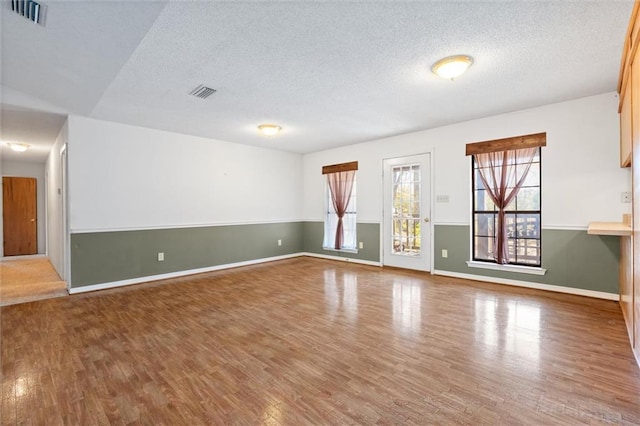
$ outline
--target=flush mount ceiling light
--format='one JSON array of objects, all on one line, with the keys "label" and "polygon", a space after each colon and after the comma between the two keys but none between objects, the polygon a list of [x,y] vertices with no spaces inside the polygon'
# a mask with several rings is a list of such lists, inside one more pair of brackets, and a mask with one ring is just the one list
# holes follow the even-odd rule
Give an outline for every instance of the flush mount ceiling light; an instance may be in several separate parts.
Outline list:
[{"label": "flush mount ceiling light", "polygon": [[279,126],[275,124],[262,124],[258,126],[258,128],[261,133],[266,136],[272,137],[276,135],[280,132],[282,128]]},{"label": "flush mount ceiling light", "polygon": [[461,75],[473,64],[473,60],[470,56],[464,55],[457,55],[448,57],[442,59],[433,64],[432,68],[432,72],[442,78],[453,80]]},{"label": "flush mount ceiling light", "polygon": [[14,151],[19,152],[23,152],[27,150],[30,146],[29,144],[23,143],[7,143],[8,146]]}]

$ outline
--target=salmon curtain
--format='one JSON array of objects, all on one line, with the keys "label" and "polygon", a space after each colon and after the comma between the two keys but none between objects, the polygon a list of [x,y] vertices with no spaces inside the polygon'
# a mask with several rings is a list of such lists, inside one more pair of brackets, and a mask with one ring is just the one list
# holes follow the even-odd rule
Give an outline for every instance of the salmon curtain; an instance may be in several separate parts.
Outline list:
[{"label": "salmon curtain", "polygon": [[343,223],[343,218],[347,210],[349,202],[351,198],[355,176],[355,170],[327,174],[328,185],[330,190],[332,204],[337,215],[338,219],[334,244],[334,248],[338,250],[342,248],[344,238]]},{"label": "salmon curtain", "polygon": [[494,259],[499,264],[509,264],[508,236],[505,209],[514,200],[523,184],[537,152],[538,147],[530,148],[475,154],[474,157],[478,165],[479,175],[490,198],[498,209],[498,217],[497,224],[494,228]]}]

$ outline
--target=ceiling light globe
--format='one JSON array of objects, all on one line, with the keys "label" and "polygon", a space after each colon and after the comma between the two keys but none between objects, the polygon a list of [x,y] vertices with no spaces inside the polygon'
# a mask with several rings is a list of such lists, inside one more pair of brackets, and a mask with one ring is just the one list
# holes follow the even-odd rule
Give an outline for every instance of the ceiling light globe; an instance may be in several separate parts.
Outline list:
[{"label": "ceiling light globe", "polygon": [[18,152],[25,152],[29,147],[29,145],[24,143],[9,143],[7,144],[13,151]]},{"label": "ceiling light globe", "polygon": [[266,136],[274,136],[278,134],[281,130],[281,127],[277,125],[273,124],[263,124],[259,126],[258,127],[258,128],[261,133]]},{"label": "ceiling light globe", "polygon": [[470,56],[462,55],[458,55],[441,59],[432,66],[432,72],[442,78],[453,80],[463,74],[472,64],[473,60]]}]

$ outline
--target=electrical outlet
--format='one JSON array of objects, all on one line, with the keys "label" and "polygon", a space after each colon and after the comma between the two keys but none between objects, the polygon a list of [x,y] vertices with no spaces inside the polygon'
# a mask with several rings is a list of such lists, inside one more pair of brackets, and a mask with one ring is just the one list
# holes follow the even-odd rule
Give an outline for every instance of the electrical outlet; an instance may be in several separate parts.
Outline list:
[{"label": "electrical outlet", "polygon": [[158,261],[164,261],[164,253],[162,252],[158,252],[157,257]]},{"label": "electrical outlet", "polygon": [[364,246],[363,242],[359,242],[359,249],[363,249],[364,247]]},{"label": "electrical outlet", "polygon": [[437,195],[436,198],[436,202],[441,203],[449,203],[449,195]]},{"label": "electrical outlet", "polygon": [[621,202],[624,203],[631,203],[632,201],[631,192],[622,192],[621,195]]},{"label": "electrical outlet", "polygon": [[448,258],[448,250],[446,249],[442,249],[442,258]]},{"label": "electrical outlet", "polygon": [[277,240],[277,245],[280,246],[282,246],[282,240],[280,239]]}]

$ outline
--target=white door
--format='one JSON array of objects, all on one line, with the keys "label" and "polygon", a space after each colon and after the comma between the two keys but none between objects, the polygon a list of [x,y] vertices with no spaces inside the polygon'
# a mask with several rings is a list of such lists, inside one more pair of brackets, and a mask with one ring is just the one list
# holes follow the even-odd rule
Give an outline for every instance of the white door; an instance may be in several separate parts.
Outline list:
[{"label": "white door", "polygon": [[383,162],[384,171],[383,250],[383,265],[425,271],[430,271],[431,250],[430,246],[431,234],[430,211],[430,153],[406,157],[387,159]]}]

